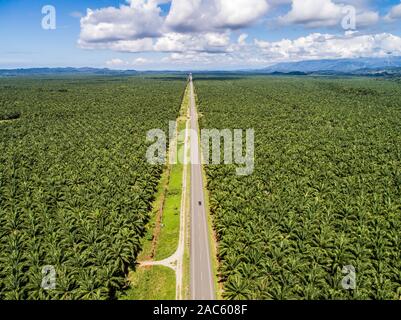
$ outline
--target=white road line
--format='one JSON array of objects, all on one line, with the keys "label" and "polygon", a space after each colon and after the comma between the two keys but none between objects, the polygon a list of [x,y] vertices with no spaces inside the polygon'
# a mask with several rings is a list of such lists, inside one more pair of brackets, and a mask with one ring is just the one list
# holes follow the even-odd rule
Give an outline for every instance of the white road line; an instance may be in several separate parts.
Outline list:
[{"label": "white road line", "polygon": [[[191,161],[197,161],[191,163],[191,216],[192,220],[191,245],[191,275],[192,299],[206,300],[207,299],[213,300],[215,295],[214,290],[214,284],[211,265],[210,244],[211,246],[208,229],[208,220],[206,216],[205,199],[204,184],[201,163],[201,152],[200,148],[199,137],[197,136],[191,138]],[[199,125],[198,127],[198,117],[196,109],[193,83],[190,77],[191,101],[190,113],[191,115],[191,129],[196,131],[198,136]],[[201,206],[197,203],[201,200]],[[195,256],[194,251],[198,251]],[[192,139],[197,139],[194,142]],[[206,280],[208,284],[204,283]]]}]

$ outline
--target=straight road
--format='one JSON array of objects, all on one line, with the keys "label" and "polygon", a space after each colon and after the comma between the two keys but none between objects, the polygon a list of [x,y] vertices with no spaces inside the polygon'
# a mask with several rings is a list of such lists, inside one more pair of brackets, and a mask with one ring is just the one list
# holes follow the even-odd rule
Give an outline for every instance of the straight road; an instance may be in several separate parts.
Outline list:
[{"label": "straight road", "polygon": [[190,273],[191,283],[191,298],[194,300],[215,300],[215,293],[212,269],[210,250],[208,222],[206,214],[205,203],[205,198],[203,186],[201,158],[200,153],[200,147],[198,135],[198,117],[195,103],[194,90],[192,75],[190,75],[190,114],[191,140],[190,144],[191,156],[191,259],[191,269]]}]

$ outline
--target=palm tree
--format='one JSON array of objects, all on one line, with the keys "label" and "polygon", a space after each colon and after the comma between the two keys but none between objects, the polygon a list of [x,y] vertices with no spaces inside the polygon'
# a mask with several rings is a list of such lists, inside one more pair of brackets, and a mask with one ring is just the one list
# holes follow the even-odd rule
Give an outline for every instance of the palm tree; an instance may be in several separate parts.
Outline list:
[{"label": "palm tree", "polygon": [[229,300],[248,300],[251,296],[251,291],[249,288],[249,284],[239,276],[235,275],[227,280],[227,282],[225,286],[224,297]]}]

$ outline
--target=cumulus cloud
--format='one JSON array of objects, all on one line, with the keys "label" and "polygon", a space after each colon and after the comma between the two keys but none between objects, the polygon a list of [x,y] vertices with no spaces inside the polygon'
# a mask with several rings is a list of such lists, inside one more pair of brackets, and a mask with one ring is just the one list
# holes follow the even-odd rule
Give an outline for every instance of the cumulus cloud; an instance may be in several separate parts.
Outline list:
[{"label": "cumulus cloud", "polygon": [[221,53],[220,55],[216,55],[205,52],[197,54],[190,52],[174,53],[164,59],[164,61],[172,64],[179,64],[194,63],[206,65],[214,64],[212,65],[228,66],[233,65],[237,66],[242,65],[248,67],[252,66],[256,67],[269,65],[281,62],[322,59],[343,58],[376,57],[387,57],[389,53],[396,55],[401,55],[401,38],[389,33],[383,33],[371,35],[367,35],[352,31],[349,31],[341,35],[314,33],[293,40],[285,39],[278,41],[271,42],[256,39],[253,44],[249,44],[242,47],[234,47],[239,44],[232,45],[236,50]]},{"label": "cumulus cloud", "polygon": [[177,52],[186,50],[220,52],[229,45],[229,35],[230,31],[253,24],[266,14],[269,8],[267,0],[172,0],[170,10],[167,15],[163,16],[159,4],[171,1],[163,0],[130,0],[118,8],[110,7],[94,10],[88,9],[86,16],[81,18],[81,31],[78,43],[81,48],[88,49],[107,49],[131,52],[150,51]]},{"label": "cumulus cloud", "polygon": [[161,0],[129,0],[126,5],[122,5],[118,8],[110,7],[94,10],[88,9],[85,17],[82,17],[81,22],[80,44],[84,45],[89,43],[136,40],[146,38],[157,38],[168,32],[178,32],[182,33],[224,31],[228,29],[234,29],[247,26],[255,22],[267,12],[268,8],[267,0],[172,0],[170,10],[167,16],[163,17],[159,4],[165,2],[170,2]]},{"label": "cumulus cloud", "polygon": [[397,5],[392,7],[390,11],[386,16],[385,18],[387,21],[391,21],[399,19],[401,19],[401,3]]},{"label": "cumulus cloud", "polygon": [[153,61],[143,57],[139,57],[131,61],[129,61],[123,60],[119,58],[116,58],[106,61],[106,65],[111,68],[125,68],[144,65],[154,62]]},{"label": "cumulus cloud", "polygon": [[365,10],[357,12],[356,8],[342,3],[336,3],[331,0],[293,0],[291,10],[285,15],[280,17],[279,21],[284,24],[300,24],[311,28],[324,27],[341,26],[341,22],[350,14],[352,14],[355,8],[355,18],[357,26],[358,27],[369,25],[378,22],[379,18],[379,14],[373,11]]},{"label": "cumulus cloud", "polygon": [[[300,25],[308,28],[333,27],[337,30],[352,4],[355,8],[357,27],[374,25],[379,19],[379,14],[368,9],[369,0],[126,0],[126,3],[117,7],[108,7],[95,10],[88,9],[86,15],[81,18],[81,31],[78,43],[82,49],[108,49],[113,51],[134,53],[159,52],[166,55],[157,62],[177,64],[190,62],[190,63],[226,65],[261,65],[284,61],[326,58],[347,58],[363,56],[384,56],[389,52],[400,53],[401,44],[399,37],[386,33],[369,35],[353,32],[337,35],[327,33],[317,32],[295,39],[285,39],[273,42],[250,37],[244,29],[264,20],[271,7],[285,6],[290,8],[287,13],[278,18],[284,28],[288,25]],[[141,57],[133,61],[124,61],[118,58],[107,61],[109,67],[123,67],[149,64],[151,60]],[[401,3],[389,12],[388,19],[395,19],[401,16]],[[171,3],[169,11],[164,13],[159,6],[163,3]]]},{"label": "cumulus cloud", "polygon": [[151,62],[152,61],[146,58],[140,57],[138,58],[137,58],[133,61],[133,65],[143,65]]},{"label": "cumulus cloud", "polygon": [[106,65],[110,67],[118,67],[123,65],[126,63],[121,59],[116,58],[106,61]]},{"label": "cumulus cloud", "polygon": [[230,43],[229,32],[222,33],[210,32],[205,33],[196,34],[176,33],[168,33],[158,39],[153,47],[154,51],[169,52],[183,52],[187,51],[198,52],[222,52],[226,51]]},{"label": "cumulus cloud", "polygon": [[265,15],[269,8],[268,4],[266,0],[217,0],[217,11],[215,20],[216,27],[225,28],[238,28],[247,26],[255,22],[263,16]]},{"label": "cumulus cloud", "polygon": [[356,26],[359,27],[364,27],[372,25],[377,23],[380,19],[380,17],[378,13],[373,11],[367,11],[357,14],[356,19]]},{"label": "cumulus cloud", "polygon": [[346,58],[369,57],[383,57],[387,56],[389,52],[396,54],[401,55],[401,38],[397,36],[388,33],[384,33],[372,35],[363,35],[356,32],[348,32],[341,36],[327,34],[315,33],[293,40],[289,40],[285,39],[277,42],[271,42],[259,40],[255,40],[256,46],[261,49],[264,55],[276,61],[286,61],[331,58]]},{"label": "cumulus cloud", "polygon": [[163,23],[163,19],[161,16],[161,10],[158,5],[158,2],[154,0],[131,0],[129,5],[122,5],[118,8],[110,7],[94,10],[88,9],[86,16],[81,19],[81,24],[80,43],[86,44],[91,43],[142,39],[148,37],[156,37],[160,35],[161,30]]},{"label": "cumulus cloud", "polygon": [[224,59],[227,63],[231,58],[225,54],[219,55],[215,55],[207,52],[197,53],[193,53],[189,52],[187,53],[173,53],[163,59],[163,62],[175,64],[179,65],[186,64],[193,64],[194,62],[198,64],[207,65],[218,63]]},{"label": "cumulus cloud", "polygon": [[[401,55],[401,37],[396,36],[389,33],[384,33],[368,35],[353,31],[349,31],[341,35],[323,33],[312,33],[306,36],[297,38],[293,40],[287,39],[271,42],[257,39],[252,42],[241,42],[240,39],[246,40],[245,34],[239,37],[236,42],[229,45],[225,51],[216,52],[183,50],[172,50],[176,44],[169,46],[170,54],[157,62],[173,65],[177,68],[188,65],[202,67],[214,66],[218,65],[221,68],[233,66],[237,67],[242,65],[244,68],[257,67],[261,67],[281,62],[322,59],[341,58],[376,57],[387,57],[389,53],[396,55]],[[118,59],[113,59],[106,64],[111,67],[121,67],[145,65],[151,63],[151,61],[139,59],[137,62],[125,62]],[[180,39],[170,39],[173,43],[183,41],[185,46],[186,41],[196,41],[188,35],[186,36],[190,38]]]},{"label": "cumulus cloud", "polygon": [[171,9],[166,19],[166,25],[170,28],[176,31],[181,32],[208,31],[219,29],[234,29],[247,26],[255,22],[265,15],[269,8],[267,0],[172,0]]},{"label": "cumulus cloud", "polygon": [[251,24],[261,17],[268,9],[267,0],[173,0],[168,15],[163,17],[159,4],[170,1],[162,0],[130,0],[119,8],[111,7],[94,10],[88,9],[86,16],[81,19],[81,31],[78,43],[81,48],[88,49],[108,49],[117,51],[132,52],[158,51],[163,52],[181,52],[188,51],[201,52],[205,51],[212,52],[221,52],[228,49],[230,42],[230,30]]},{"label": "cumulus cloud", "polygon": [[148,52],[153,51],[154,46],[153,44],[154,42],[152,38],[143,38],[145,39],[131,40],[125,40],[97,42],[88,42],[79,40],[79,44],[81,48],[86,49],[108,49],[114,51],[135,53],[140,52]]}]

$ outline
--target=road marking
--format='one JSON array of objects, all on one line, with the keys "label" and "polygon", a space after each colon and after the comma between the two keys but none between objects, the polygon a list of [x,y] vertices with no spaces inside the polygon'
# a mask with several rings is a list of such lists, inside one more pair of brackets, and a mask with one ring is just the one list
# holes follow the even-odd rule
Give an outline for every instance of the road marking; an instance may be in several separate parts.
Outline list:
[{"label": "road marking", "polygon": [[[192,299],[197,299],[201,300],[208,299],[214,299],[214,284],[212,270],[211,271],[210,241],[208,229],[208,220],[206,216],[204,184],[201,163],[201,153],[198,133],[199,135],[198,117],[195,103],[194,88],[192,80],[190,77],[191,100],[190,112],[191,120],[191,129],[198,132],[190,137],[197,140],[191,140],[191,161],[196,161],[196,163],[191,163],[191,217],[192,221],[191,226],[192,230],[191,233],[191,256],[192,272],[191,277],[192,295]],[[208,281],[208,285],[204,286],[204,281]],[[207,267],[203,264],[207,263]],[[200,283],[198,283],[200,278]]]}]

